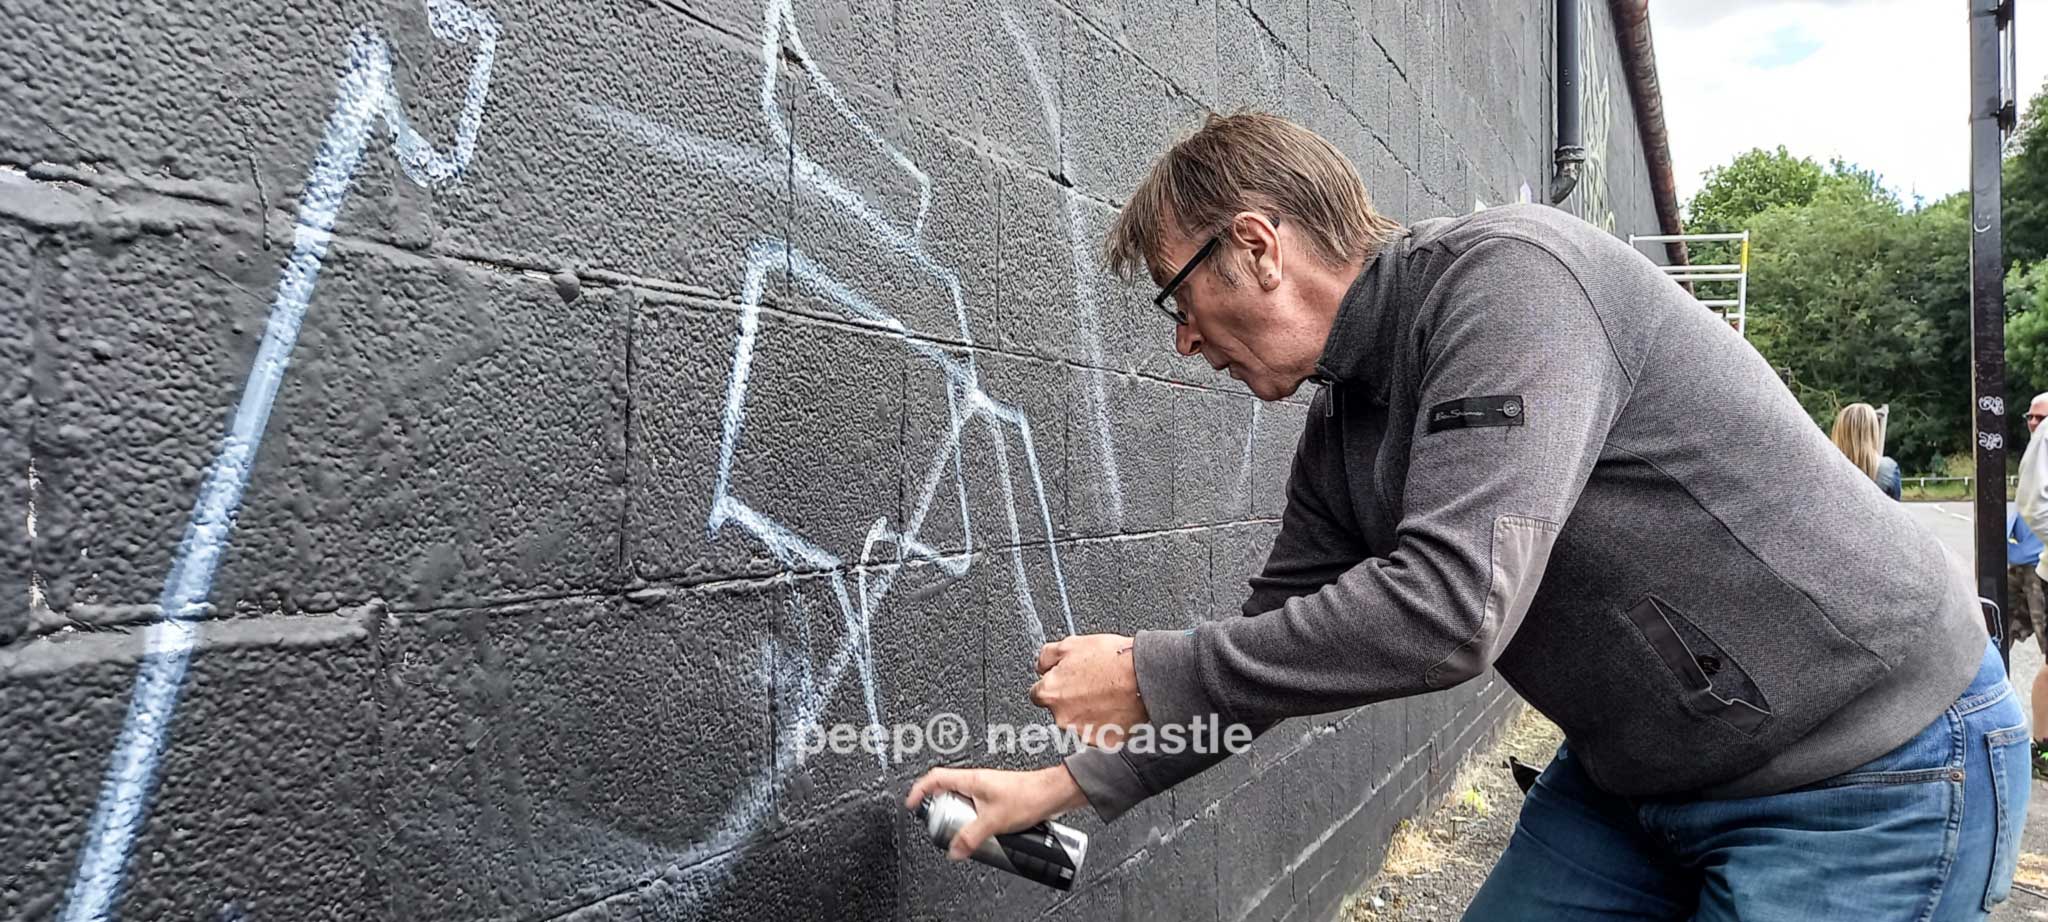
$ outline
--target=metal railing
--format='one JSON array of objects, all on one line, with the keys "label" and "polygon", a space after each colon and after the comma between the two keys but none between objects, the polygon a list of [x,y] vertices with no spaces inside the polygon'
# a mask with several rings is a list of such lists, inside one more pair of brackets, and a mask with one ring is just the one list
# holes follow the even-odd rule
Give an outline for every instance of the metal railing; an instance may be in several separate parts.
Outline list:
[{"label": "metal railing", "polygon": [[1630,235],[1631,247],[1641,243],[1700,242],[1740,242],[1738,259],[1735,263],[1659,266],[1666,275],[1682,286],[1698,282],[1735,282],[1737,290],[1735,298],[1700,299],[1702,304],[1717,311],[1725,319],[1732,323],[1739,334],[1746,336],[1747,266],[1749,259],[1749,232],[1728,233]]},{"label": "metal railing", "polygon": [[[1975,477],[1971,476],[1923,476],[1919,477],[1902,477],[1902,485],[1924,490],[1928,484],[1961,483],[1966,494],[1972,491]],[[2010,475],[2005,478],[2008,492],[2016,488],[2017,477]]]}]

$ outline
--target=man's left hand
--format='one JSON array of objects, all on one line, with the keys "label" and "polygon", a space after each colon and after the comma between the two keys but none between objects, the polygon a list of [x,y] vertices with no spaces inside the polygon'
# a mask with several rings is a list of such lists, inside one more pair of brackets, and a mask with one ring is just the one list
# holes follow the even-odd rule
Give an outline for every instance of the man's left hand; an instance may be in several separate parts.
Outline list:
[{"label": "man's left hand", "polygon": [[1041,647],[1037,662],[1038,680],[1031,688],[1030,701],[1050,711],[1058,728],[1082,732],[1084,741],[1097,745],[1115,745],[1131,728],[1149,719],[1139,693],[1134,663],[1133,638],[1115,634],[1073,635]]}]

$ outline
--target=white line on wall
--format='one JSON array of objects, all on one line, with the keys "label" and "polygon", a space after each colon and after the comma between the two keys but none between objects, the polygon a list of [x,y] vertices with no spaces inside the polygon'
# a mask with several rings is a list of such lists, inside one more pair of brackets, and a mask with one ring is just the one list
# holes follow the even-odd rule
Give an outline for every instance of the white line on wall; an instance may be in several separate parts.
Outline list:
[{"label": "white line on wall", "polygon": [[30,567],[28,591],[29,612],[33,616],[46,610],[47,602],[45,586],[42,575],[36,564],[37,556],[35,545],[38,532],[37,504],[39,500],[40,484],[33,455],[28,458],[27,475],[27,494],[25,524],[29,550]]},{"label": "white line on wall", "polygon": [[[698,900],[722,888],[733,862],[705,863],[745,845],[775,806],[792,769],[804,760],[798,742],[818,727],[850,667],[858,673],[869,720],[882,723],[873,659],[871,627],[907,561],[929,561],[950,578],[966,574],[973,556],[974,536],[962,443],[968,425],[980,420],[989,438],[1009,539],[1010,568],[1025,635],[1035,647],[1047,638],[1045,619],[1031,586],[1024,547],[1027,524],[1042,535],[1062,625],[1069,635],[1076,630],[1029,418],[1019,410],[994,399],[982,388],[972,349],[949,351],[916,336],[900,320],[786,241],[769,238],[750,246],[741,293],[741,309],[721,417],[721,446],[706,534],[716,539],[729,524],[739,527],[788,569],[822,571],[840,616],[844,634],[822,666],[811,646],[801,584],[792,579],[788,617],[798,627],[794,644],[770,638],[761,646],[791,719],[777,738],[772,764],[735,798],[710,835],[674,857],[679,868],[703,865],[690,881],[689,898]],[[872,521],[853,567],[740,497],[733,464],[748,421],[747,405],[761,325],[759,315],[769,273],[786,270],[794,282],[846,312],[849,318],[891,334],[946,382],[948,425],[923,473],[907,522],[895,529],[886,514]],[[910,158],[866,124],[811,58],[794,23],[789,0],[773,0],[767,5],[762,36],[761,117],[787,151],[769,155],[657,122],[612,105],[578,104],[579,113],[671,159],[770,186],[790,175],[801,189],[820,196],[860,222],[883,248],[902,256],[951,297],[959,342],[974,344],[958,275],[927,252],[921,234],[931,198],[930,179]],[[788,132],[776,97],[785,42],[798,66],[846,123],[918,184],[916,217],[900,223],[848,187],[830,168],[816,162]],[[919,538],[949,467],[952,471],[964,549],[944,556]],[[1036,514],[1020,515],[1009,436],[1016,433]],[[877,752],[877,773],[886,771],[885,755]]]},{"label": "white line on wall", "polygon": [[389,46],[373,26],[359,27],[353,35],[323,139],[305,181],[294,229],[293,247],[282,268],[264,336],[229,429],[207,471],[159,599],[161,618],[148,626],[136,683],[67,896],[63,918],[67,922],[106,919],[114,909],[136,833],[147,814],[161,757],[217,567],[228,546],[244,490],[340,212],[376,122],[384,123],[395,155],[407,176],[422,186],[438,186],[455,180],[469,163],[480,126],[498,32],[494,17],[454,0],[424,0],[429,24],[438,39],[457,44],[477,42],[453,151],[444,155],[410,126],[393,82]]},{"label": "white line on wall", "polygon": [[1256,433],[1262,401],[1254,400],[1251,405],[1251,416],[1247,425],[1240,468],[1231,497],[1247,496],[1253,468]]},{"label": "white line on wall", "polygon": [[[1110,503],[1111,523],[1120,530],[1124,523],[1125,509],[1113,432],[1108,416],[1109,404],[1104,383],[1105,376],[1099,304],[1092,280],[1093,271],[1086,244],[1079,195],[1070,187],[1062,186],[1059,191],[1066,219],[1076,301],[1083,323],[1083,336],[1093,368],[1087,372],[1089,408],[1094,420],[1095,445]],[[1038,95],[1050,142],[1059,161],[1061,176],[1071,178],[1072,171],[1066,155],[1060,113],[1036,49],[1010,9],[1006,5],[998,11]]]}]

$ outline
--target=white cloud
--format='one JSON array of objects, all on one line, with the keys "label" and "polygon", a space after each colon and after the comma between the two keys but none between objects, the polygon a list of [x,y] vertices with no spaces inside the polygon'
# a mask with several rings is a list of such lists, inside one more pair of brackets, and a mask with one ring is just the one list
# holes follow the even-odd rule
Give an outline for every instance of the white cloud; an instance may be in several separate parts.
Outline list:
[{"label": "white cloud", "polygon": [[[1701,172],[1753,147],[1785,146],[1793,153],[1823,161],[1837,156],[1874,170],[1905,197],[1917,194],[1931,200],[1966,187],[1968,175],[1968,16],[1962,0],[1809,0],[1802,2],[1651,0],[1651,21],[1676,180],[1681,198],[1689,198],[1699,188]],[[2026,23],[2048,21],[2048,0],[2019,0],[2018,82],[2023,105],[2048,75],[2048,51],[2029,43]],[[1789,34],[1819,44],[1809,55],[1784,63],[1773,53]]]}]

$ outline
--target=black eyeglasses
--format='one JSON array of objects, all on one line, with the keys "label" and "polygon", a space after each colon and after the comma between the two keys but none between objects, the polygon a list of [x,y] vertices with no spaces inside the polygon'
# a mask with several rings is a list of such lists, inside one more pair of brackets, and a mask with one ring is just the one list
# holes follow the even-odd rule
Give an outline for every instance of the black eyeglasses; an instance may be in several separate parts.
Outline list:
[{"label": "black eyeglasses", "polygon": [[[1217,235],[1210,238],[1180,270],[1166,283],[1155,297],[1155,305],[1179,326],[1189,323],[1185,312],[1167,303],[1177,289],[1195,268],[1199,266],[1217,247],[1221,242],[1221,236]],[[1275,218],[1272,223],[1277,228],[1280,222]]]},{"label": "black eyeglasses", "polygon": [[1155,304],[1177,325],[1184,325],[1189,322],[1186,314],[1178,308],[1167,304],[1174,292],[1195,268],[1199,266],[1215,249],[1221,241],[1220,236],[1212,236],[1180,270],[1166,283],[1155,297]]},{"label": "black eyeglasses", "polygon": [[2048,414],[2041,414],[2029,413],[2024,415],[2027,421],[2038,423],[2048,418]]}]

